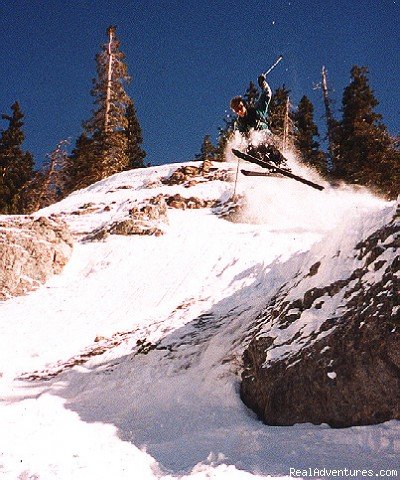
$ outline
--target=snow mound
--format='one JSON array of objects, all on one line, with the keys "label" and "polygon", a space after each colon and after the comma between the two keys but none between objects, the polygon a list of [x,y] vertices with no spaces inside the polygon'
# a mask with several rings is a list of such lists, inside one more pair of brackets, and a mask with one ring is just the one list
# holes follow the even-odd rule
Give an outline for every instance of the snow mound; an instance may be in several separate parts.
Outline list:
[{"label": "snow mound", "polygon": [[[76,239],[72,257],[63,272],[29,295],[0,303],[1,373],[0,390],[5,401],[1,408],[4,430],[0,472],[11,478],[35,475],[39,478],[131,478],[137,471],[140,478],[264,478],[268,475],[287,478],[291,466],[370,465],[374,468],[391,462],[394,446],[390,439],[399,431],[396,423],[336,433],[324,427],[305,426],[279,429],[262,426],[239,400],[238,385],[242,352],[253,335],[254,319],[283,284],[294,278],[312,248],[317,258],[331,253],[354,225],[357,237],[365,235],[369,229],[383,223],[391,206],[368,193],[330,189],[319,192],[287,178],[254,178],[238,176],[235,187],[236,161],[213,166],[227,175],[190,185],[162,183],[181,165],[168,165],[119,173],[70,195],[66,199],[37,213],[42,216],[58,216],[67,222]],[[159,195],[203,199],[207,207],[187,210],[168,207],[164,236],[110,235],[100,241],[83,241],[88,234],[129,216],[130,210]],[[257,216],[257,222],[227,222],[207,202],[226,203],[234,193],[246,197],[248,213]],[[54,428],[63,432],[62,440],[55,440]]]}]

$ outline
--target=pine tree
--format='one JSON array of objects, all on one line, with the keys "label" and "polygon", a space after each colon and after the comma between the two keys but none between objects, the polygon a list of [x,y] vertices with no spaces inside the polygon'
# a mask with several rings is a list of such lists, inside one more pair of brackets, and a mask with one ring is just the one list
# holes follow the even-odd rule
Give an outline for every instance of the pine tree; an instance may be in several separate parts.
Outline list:
[{"label": "pine tree", "polygon": [[206,134],[203,140],[200,152],[200,154],[197,154],[195,158],[196,158],[197,161],[214,161],[216,156],[216,147],[214,147],[213,143],[212,145],[211,136]]},{"label": "pine tree", "polygon": [[381,191],[385,194],[388,199],[393,200],[397,198],[400,193],[400,146],[395,138],[393,139],[392,144],[387,153],[384,163],[379,170],[379,178],[377,179],[377,183]]},{"label": "pine tree", "polygon": [[297,110],[293,115],[295,125],[294,142],[294,146],[298,151],[303,162],[315,168],[320,174],[325,175],[327,174],[327,167],[325,155],[320,149],[319,142],[315,139],[319,136],[318,128],[314,121],[314,108],[312,103],[307,96],[303,96],[300,101]]},{"label": "pine tree", "polygon": [[271,100],[269,108],[269,122],[272,133],[282,138],[284,131],[285,119],[287,102],[289,95],[290,91],[283,85],[282,87],[278,87],[273,94]]},{"label": "pine tree", "polygon": [[125,85],[129,83],[131,79],[127,71],[127,66],[124,62],[125,56],[119,49],[120,43],[116,35],[116,27],[110,26],[107,30],[108,42],[102,45],[102,51],[96,55],[97,74],[97,78],[93,80],[93,86],[91,93],[95,100],[96,109],[91,119],[87,121],[85,126],[88,132],[93,134],[100,133],[120,131],[127,127],[126,109],[131,101],[125,90]]},{"label": "pine tree", "polygon": [[219,161],[222,162],[226,161],[225,152],[226,146],[229,141],[232,137],[234,133],[234,121],[235,123],[234,117],[229,114],[226,114],[223,120],[224,126],[218,128],[218,134],[217,145],[215,155],[215,161]]},{"label": "pine tree", "polygon": [[142,166],[145,153],[140,146],[143,140],[141,130],[132,100],[125,91],[126,85],[130,82],[124,53],[120,51],[120,43],[116,34],[116,27],[110,26],[107,30],[108,42],[101,47],[101,51],[96,55],[97,77],[93,81],[93,86],[91,93],[94,98],[95,109],[92,116],[84,125],[84,132],[78,139],[74,150],[69,158],[67,167],[69,179],[67,191],[71,191],[77,188],[83,188],[94,182],[121,171]]},{"label": "pine tree", "polygon": [[244,94],[244,98],[248,106],[254,106],[260,95],[260,93],[258,89],[255,84],[251,81],[250,82],[249,86]]},{"label": "pine tree", "polygon": [[99,172],[97,172],[98,160],[101,155],[100,148],[97,147],[97,142],[93,139],[89,138],[86,133],[82,133],[76,141],[75,147],[67,158],[65,168],[65,193],[67,194],[77,189],[83,188],[95,182],[98,178]]},{"label": "pine tree", "polygon": [[370,171],[371,178],[364,181],[363,183],[382,194],[389,199],[394,201],[400,193],[400,149],[395,137],[391,138],[386,131],[386,134],[389,139],[387,148],[382,153],[382,151],[374,157],[373,165]]},{"label": "pine tree", "polygon": [[97,78],[93,80],[93,87],[91,92],[96,107],[90,120],[85,123],[85,133],[91,134],[94,141],[93,146],[93,152],[95,156],[100,155],[95,174],[100,179],[129,168],[129,159],[127,153],[127,137],[125,133],[128,123],[126,112],[131,100],[125,91],[125,87],[131,79],[127,71],[127,66],[124,61],[125,57],[124,53],[119,50],[120,43],[116,35],[116,27],[110,26],[107,30],[108,42],[102,45],[101,53],[96,54]]},{"label": "pine tree", "polygon": [[342,104],[342,120],[339,125],[338,136],[338,153],[334,163],[334,175],[348,182],[360,184],[376,188],[382,192],[387,193],[396,189],[398,185],[393,185],[392,173],[398,171],[398,153],[394,147],[393,141],[388,133],[385,125],[381,122],[382,116],[374,111],[378,103],[371,88],[367,76],[369,70],[365,67],[354,66],[351,71],[351,82],[344,90]]},{"label": "pine tree", "polygon": [[19,196],[22,189],[26,183],[30,180],[33,175],[34,160],[31,153],[22,151],[22,144],[25,137],[22,130],[24,116],[17,101],[11,107],[12,111],[12,115],[2,115],[2,119],[9,122],[8,129],[1,131],[0,144],[0,213],[6,213],[10,214],[19,213],[23,213],[19,205]]},{"label": "pine tree", "polygon": [[138,120],[135,107],[132,100],[127,106],[126,115],[128,123],[126,131],[127,139],[127,152],[129,163],[129,168],[142,168],[145,166],[144,161],[146,155],[145,151],[140,147],[143,142],[142,131]]}]

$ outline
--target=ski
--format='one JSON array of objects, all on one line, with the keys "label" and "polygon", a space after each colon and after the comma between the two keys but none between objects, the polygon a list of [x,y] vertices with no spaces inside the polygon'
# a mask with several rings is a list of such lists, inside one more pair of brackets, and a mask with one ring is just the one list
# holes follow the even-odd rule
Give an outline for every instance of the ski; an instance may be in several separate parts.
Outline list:
[{"label": "ski", "polygon": [[294,174],[289,171],[279,167],[268,161],[259,159],[248,154],[240,151],[236,149],[232,149],[232,153],[233,153],[238,157],[244,160],[260,165],[260,166],[281,174],[289,178],[291,178],[302,183],[319,190],[323,190],[324,187],[308,180],[304,179],[304,178]]},{"label": "ski", "polygon": [[244,170],[246,169],[240,169],[241,173],[246,176],[273,176],[274,174],[274,173],[254,171]]}]

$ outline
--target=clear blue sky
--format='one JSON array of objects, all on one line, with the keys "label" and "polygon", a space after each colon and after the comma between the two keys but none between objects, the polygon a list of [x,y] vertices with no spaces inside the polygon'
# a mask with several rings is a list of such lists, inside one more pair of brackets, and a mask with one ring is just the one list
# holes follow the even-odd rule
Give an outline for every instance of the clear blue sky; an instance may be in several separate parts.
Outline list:
[{"label": "clear blue sky", "polygon": [[[400,0],[324,0],[203,1],[119,0],[66,1],[56,0],[1,0],[0,21],[2,36],[0,112],[9,113],[11,104],[18,99],[25,114],[26,148],[33,152],[38,163],[62,139],[69,137],[76,138],[81,132],[81,123],[90,117],[92,108],[91,81],[95,74],[95,55],[106,39],[105,32],[108,25],[117,25],[117,31],[133,80],[127,91],[135,102],[149,160],[153,165],[191,159],[199,150],[204,134],[210,134],[215,139],[231,97],[244,92],[250,80],[255,80],[260,72],[267,69],[279,53],[283,54],[284,60],[268,77],[272,88],[285,84],[291,91],[292,102],[296,104],[305,93],[315,105],[317,121],[323,130],[321,92],[313,90],[313,84],[319,81],[322,64],[327,67],[337,112],[340,108],[343,89],[348,83],[350,69],[355,64],[368,66],[370,83],[380,104],[378,109],[392,134],[399,133],[400,94],[399,81],[400,51]],[[7,127],[3,120],[1,128]]]}]

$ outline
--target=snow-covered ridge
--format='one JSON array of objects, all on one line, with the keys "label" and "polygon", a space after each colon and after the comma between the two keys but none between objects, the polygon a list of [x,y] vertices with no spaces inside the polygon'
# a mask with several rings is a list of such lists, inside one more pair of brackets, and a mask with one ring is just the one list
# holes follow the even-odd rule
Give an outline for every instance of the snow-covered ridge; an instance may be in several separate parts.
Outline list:
[{"label": "snow-covered ridge", "polygon": [[[284,263],[297,252],[306,251],[329,231],[339,224],[339,238],[364,211],[377,211],[376,216],[384,222],[385,203],[366,193],[362,194],[330,190],[321,193],[287,179],[275,178],[264,180],[239,177],[236,191],[247,196],[247,216],[256,218],[257,224],[232,224],[216,217],[210,209],[185,212],[169,209],[169,225],[165,226],[166,235],[160,238],[149,238],[111,236],[107,243],[81,244],[79,239],[102,226],[126,217],[132,207],[158,195],[177,194],[224,202],[232,195],[234,187],[232,183],[217,181],[199,183],[191,187],[162,185],[160,181],[182,165],[177,164],[130,171],[115,175],[74,193],[64,200],[41,211],[36,216],[57,215],[67,222],[78,240],[72,260],[61,277],[56,277],[40,291],[26,299],[15,299],[1,306],[5,316],[16,306],[23,309],[33,301],[31,324],[36,332],[36,325],[46,324],[47,302],[67,303],[68,310],[59,309],[56,318],[52,317],[56,332],[59,328],[57,317],[62,325],[69,325],[67,318],[79,318],[80,348],[86,348],[96,336],[110,336],[119,330],[130,331],[133,324],[151,323],[163,316],[167,317],[182,304],[190,303],[196,311],[205,301],[199,301],[199,290],[207,290],[208,306],[252,281],[251,269],[263,264],[262,271],[268,272],[270,263],[285,264],[284,278],[297,268],[298,258],[293,258],[289,267]],[[242,271],[249,271],[249,277],[233,287],[229,285],[235,276]],[[68,342],[61,342],[63,355],[72,356],[76,351],[76,347],[68,348]],[[236,165],[227,163],[218,167],[235,172]],[[341,224],[341,219],[354,210],[355,214]],[[62,298],[75,295],[72,304]],[[40,364],[35,361],[30,367],[40,368]],[[357,232],[361,239],[364,231],[361,227]],[[28,335],[30,347],[35,335]],[[331,236],[323,241],[330,241],[335,242]],[[53,361],[59,360],[57,352]]]},{"label": "snow-covered ridge", "polygon": [[[299,272],[307,273],[314,263],[342,252],[337,270],[319,272],[322,284],[326,277],[339,278],[354,266],[345,248],[384,223],[394,207],[363,191],[325,189],[322,193],[286,178],[238,178],[236,193],[246,195],[248,223],[232,223],[221,218],[210,208],[183,210],[168,208],[168,222],[161,237],[111,235],[102,241],[86,242],[80,241],[89,233],[106,224],[125,218],[133,207],[159,195],[175,195],[224,202],[234,194],[233,182],[216,180],[190,186],[162,184],[161,180],[178,168],[178,164],[123,172],[97,183],[38,213],[45,216],[58,215],[69,224],[76,241],[72,257],[65,270],[34,293],[0,303],[0,352],[1,392],[8,401],[1,411],[7,430],[12,432],[0,463],[8,478],[16,478],[25,471],[40,478],[95,478],[99,471],[111,478],[132,478],[140,469],[142,478],[170,478],[168,474],[197,478],[262,478],[269,473],[283,477],[289,473],[289,466],[302,464],[302,458],[318,458],[318,450],[298,440],[303,434],[312,438],[315,445],[336,446],[326,461],[354,464],[354,458],[370,459],[374,447],[363,447],[370,430],[356,430],[347,438],[318,429],[272,431],[256,422],[239,400],[237,388],[243,350],[252,337],[256,317],[285,283],[293,282]],[[39,444],[43,451],[53,452],[54,431],[66,427],[62,449],[44,456],[29,448],[30,443]],[[50,381],[31,383],[14,377],[40,376],[56,374]],[[395,434],[396,426],[373,430],[377,436]],[[236,173],[236,163],[225,163],[215,167]],[[17,461],[18,443],[24,454],[23,467]],[[294,446],[286,456],[281,447],[285,441]],[[91,460],[88,442],[96,453],[96,466]],[[350,453],[348,443],[355,443]],[[107,458],[102,437],[109,453]],[[20,420],[23,411],[25,426]]]}]

